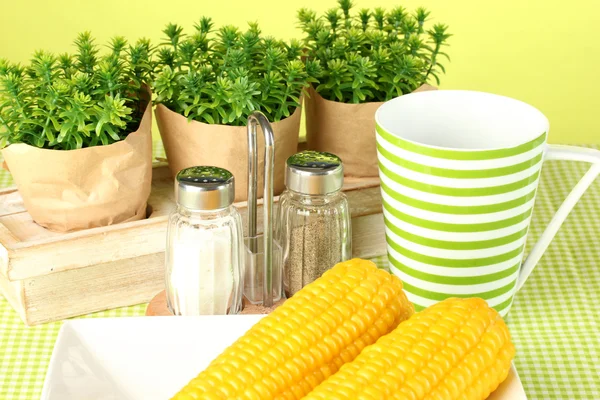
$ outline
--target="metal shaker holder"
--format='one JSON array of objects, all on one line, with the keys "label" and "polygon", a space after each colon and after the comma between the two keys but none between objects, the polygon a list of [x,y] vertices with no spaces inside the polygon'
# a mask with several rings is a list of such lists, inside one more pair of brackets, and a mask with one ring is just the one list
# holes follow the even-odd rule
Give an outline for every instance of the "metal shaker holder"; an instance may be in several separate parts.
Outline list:
[{"label": "metal shaker holder", "polygon": [[[280,245],[274,240],[273,189],[273,175],[275,148],[275,141],[271,125],[265,115],[257,111],[249,115],[247,124],[248,140],[248,235],[245,239],[245,263],[244,295],[252,304],[261,304],[265,307],[269,307],[282,298],[282,251]],[[264,138],[265,145],[263,191],[263,235],[257,235],[257,215],[258,155],[257,126],[260,125]]]}]

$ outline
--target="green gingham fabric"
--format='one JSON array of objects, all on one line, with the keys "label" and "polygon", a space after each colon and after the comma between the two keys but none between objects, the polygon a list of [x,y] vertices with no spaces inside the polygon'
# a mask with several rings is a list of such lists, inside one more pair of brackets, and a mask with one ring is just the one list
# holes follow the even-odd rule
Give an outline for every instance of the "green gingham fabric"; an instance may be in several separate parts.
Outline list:
[{"label": "green gingham fabric", "polygon": [[[600,399],[600,264],[600,180],[595,182],[572,212],[522,291],[518,295],[507,319],[517,350],[516,365],[529,399]],[[25,327],[5,299],[0,296],[0,400],[28,400],[39,399],[48,364],[61,322],[29,328]],[[530,249],[564,198],[589,166],[582,163],[550,161],[544,167],[527,247]],[[145,311],[145,304],[93,314],[86,317],[142,316]],[[13,184],[8,174],[0,174],[0,188]],[[380,267],[388,269],[388,259],[384,256],[373,259]],[[163,158],[162,147],[158,143],[155,156]]]}]

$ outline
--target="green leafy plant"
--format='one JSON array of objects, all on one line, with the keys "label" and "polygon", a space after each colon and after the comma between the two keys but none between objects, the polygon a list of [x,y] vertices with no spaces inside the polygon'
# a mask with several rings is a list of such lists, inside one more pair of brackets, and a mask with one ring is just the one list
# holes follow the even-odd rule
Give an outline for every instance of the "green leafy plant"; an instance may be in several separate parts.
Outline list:
[{"label": "green leafy plant", "polygon": [[157,103],[162,103],[173,111],[183,115],[189,119],[212,124],[221,124],[241,126],[246,124],[248,115],[255,110],[261,110],[273,123],[291,115],[300,104],[300,95],[318,71],[311,70],[313,64],[305,65],[301,60],[303,45],[295,39],[288,43],[262,35],[257,23],[251,23],[244,33],[234,26],[226,25],[214,32],[211,19],[204,17],[196,24],[193,33],[186,35],[181,27],[170,23],[163,31],[166,37],[158,50],[158,68],[153,87]]},{"label": "green leafy plant", "polygon": [[25,143],[42,148],[68,150],[99,145],[107,145],[124,139],[128,133],[136,130],[143,115],[144,105],[142,85],[150,81],[153,73],[152,56],[153,49],[148,40],[142,39],[131,45],[122,37],[114,37],[108,46],[109,51],[102,56],[89,31],[80,34],[74,42],[77,50],[75,54],[63,54],[56,56],[44,51],[36,51],[28,66],[23,66],[0,59],[0,143],[2,147],[14,143]]},{"label": "green leafy plant", "polygon": [[314,63],[309,69],[312,79],[317,81],[316,90],[326,99],[349,103],[359,103],[373,101],[385,101],[397,96],[414,91],[418,87],[432,79],[439,85],[439,75],[446,72],[441,59],[449,60],[449,56],[442,50],[450,36],[447,26],[443,24],[436,24],[429,30],[425,30],[425,22],[429,19],[430,12],[420,7],[411,14],[402,7],[396,7],[389,11],[380,8],[360,10],[356,16],[351,14],[353,3],[349,0],[338,0],[338,7],[330,9],[320,17],[313,11],[304,8],[299,10],[297,15],[300,27],[305,34],[304,44],[308,50],[308,62]]}]

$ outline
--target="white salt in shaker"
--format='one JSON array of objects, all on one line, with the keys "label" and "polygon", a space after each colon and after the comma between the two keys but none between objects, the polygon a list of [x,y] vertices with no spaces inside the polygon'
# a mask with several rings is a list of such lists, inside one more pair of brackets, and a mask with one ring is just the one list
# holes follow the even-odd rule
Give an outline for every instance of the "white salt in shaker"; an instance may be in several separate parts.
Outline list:
[{"label": "white salt in shaker", "polygon": [[178,208],[169,216],[167,235],[166,258],[166,285],[167,303],[173,314],[186,316],[236,314],[241,310],[242,303],[243,273],[244,264],[243,255],[243,236],[241,216],[232,204],[234,199],[234,177],[228,170],[215,167],[199,166],[183,169],[177,174],[175,182],[175,196]]}]

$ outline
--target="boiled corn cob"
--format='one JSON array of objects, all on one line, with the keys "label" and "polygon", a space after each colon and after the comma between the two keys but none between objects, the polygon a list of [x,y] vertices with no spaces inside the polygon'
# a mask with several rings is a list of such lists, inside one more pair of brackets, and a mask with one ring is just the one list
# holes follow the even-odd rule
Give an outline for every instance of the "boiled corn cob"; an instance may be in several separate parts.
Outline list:
[{"label": "boiled corn cob", "polygon": [[269,315],[262,319],[216,359],[172,399],[179,400],[204,399],[239,399],[258,400],[281,399],[300,399],[344,364],[353,360],[361,350],[389,332],[414,313],[414,309],[402,290],[402,283],[398,278],[376,267],[372,262],[358,259],[336,264],[320,278],[303,288]]},{"label": "boiled corn cob", "polygon": [[507,376],[515,350],[506,325],[497,312],[491,308],[481,298],[466,299],[449,299],[432,306],[403,322],[391,333],[379,339],[377,343],[364,349],[354,361],[345,365],[335,374],[326,380],[307,396],[305,400],[389,399],[478,400],[487,398]]}]

